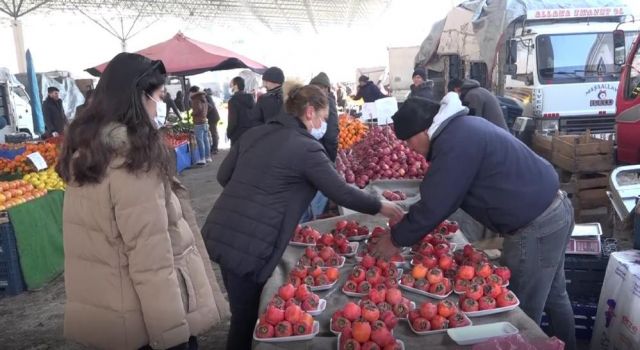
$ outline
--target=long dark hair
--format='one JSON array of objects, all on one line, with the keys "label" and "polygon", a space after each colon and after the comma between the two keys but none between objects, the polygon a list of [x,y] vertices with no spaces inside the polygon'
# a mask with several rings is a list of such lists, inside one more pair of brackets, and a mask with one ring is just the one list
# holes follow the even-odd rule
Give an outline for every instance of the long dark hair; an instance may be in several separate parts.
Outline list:
[{"label": "long dark hair", "polygon": [[59,162],[56,169],[64,180],[81,185],[99,183],[103,178],[114,157],[119,150],[105,142],[103,135],[104,129],[111,124],[116,123],[126,127],[128,139],[128,147],[121,167],[132,173],[145,172],[156,170],[168,177],[173,174],[170,154],[159,132],[154,126],[141,100],[144,94],[150,95],[165,83],[166,78],[164,66],[161,61],[152,61],[145,57],[137,54],[121,53],[114,57],[106,68],[97,86],[87,109],[71,123],[65,134],[65,140]]}]

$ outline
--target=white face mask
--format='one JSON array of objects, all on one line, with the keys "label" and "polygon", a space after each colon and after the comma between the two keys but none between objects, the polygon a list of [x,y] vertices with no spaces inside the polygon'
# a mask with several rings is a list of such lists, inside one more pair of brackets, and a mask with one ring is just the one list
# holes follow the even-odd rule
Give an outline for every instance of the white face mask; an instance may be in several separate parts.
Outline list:
[{"label": "white face mask", "polygon": [[325,134],[327,130],[327,125],[326,121],[322,121],[321,124],[322,125],[318,128],[312,128],[310,132],[312,136],[318,140],[320,140]]},{"label": "white face mask", "polygon": [[167,111],[165,102],[157,100],[150,95],[147,96],[156,103],[156,115],[153,119],[156,123],[158,128],[163,127],[166,121],[166,119]]}]

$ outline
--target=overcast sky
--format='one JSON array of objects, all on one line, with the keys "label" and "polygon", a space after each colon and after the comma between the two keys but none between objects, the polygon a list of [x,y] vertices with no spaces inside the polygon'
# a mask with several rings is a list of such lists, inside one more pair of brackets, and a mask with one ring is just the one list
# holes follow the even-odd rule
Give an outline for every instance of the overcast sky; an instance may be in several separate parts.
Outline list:
[{"label": "overcast sky", "polygon": [[[250,57],[267,65],[277,65],[284,69],[286,75],[306,79],[320,71],[326,71],[333,80],[354,80],[356,68],[383,65],[387,65],[387,47],[400,46],[418,46],[427,35],[433,23],[445,16],[457,0],[395,0],[386,12],[371,19],[365,23],[359,23],[351,28],[319,28],[320,34],[310,32],[271,32],[258,23],[240,28],[219,28],[213,23],[195,24],[173,19],[163,19],[128,41],[128,51],[135,51],[168,39],[179,31],[192,38],[227,48]],[[25,49],[31,49],[37,71],[63,70],[71,71],[75,77],[87,76],[82,70],[108,60],[121,50],[120,41],[80,14],[67,14],[45,15],[37,13],[28,15],[23,18]],[[0,15],[0,67],[8,67],[12,72],[17,70],[12,30],[7,16]],[[640,12],[640,0],[629,0],[636,13]]]}]

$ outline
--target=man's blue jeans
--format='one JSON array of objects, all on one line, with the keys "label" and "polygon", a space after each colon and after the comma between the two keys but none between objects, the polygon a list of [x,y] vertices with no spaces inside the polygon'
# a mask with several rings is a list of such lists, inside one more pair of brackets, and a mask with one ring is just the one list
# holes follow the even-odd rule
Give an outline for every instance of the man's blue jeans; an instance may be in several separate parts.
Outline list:
[{"label": "man's blue jeans", "polygon": [[319,190],[311,202],[309,207],[302,217],[300,222],[303,223],[313,220],[323,213],[327,205],[328,199],[327,197],[323,195]]},{"label": "man's blue jeans", "polygon": [[502,257],[502,264],[510,268],[512,273],[509,287],[520,300],[520,307],[535,323],[540,324],[543,311],[547,313],[552,334],[565,342],[566,350],[576,350],[575,325],[572,307],[567,293],[564,267],[565,253],[568,242],[574,227],[574,211],[570,201],[563,192],[558,195],[549,208],[528,225],[512,234],[505,235],[504,239]]},{"label": "man's blue jeans", "polygon": [[211,158],[211,148],[208,136],[209,128],[208,124],[198,124],[194,126],[195,135],[198,149],[200,157],[198,161],[199,163],[203,163],[207,159]]}]

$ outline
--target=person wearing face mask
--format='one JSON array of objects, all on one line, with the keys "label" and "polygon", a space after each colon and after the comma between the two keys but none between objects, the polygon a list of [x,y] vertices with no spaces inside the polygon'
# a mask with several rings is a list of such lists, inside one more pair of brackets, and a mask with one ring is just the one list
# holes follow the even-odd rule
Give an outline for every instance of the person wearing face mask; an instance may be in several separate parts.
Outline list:
[{"label": "person wearing face mask", "polygon": [[208,216],[203,228],[206,245],[212,259],[220,265],[224,282],[227,290],[232,314],[227,349],[240,350],[251,349],[252,331],[258,316],[260,296],[265,283],[279,263],[297,224],[317,191],[321,191],[329,198],[340,205],[368,214],[380,214],[398,221],[402,214],[401,208],[346,184],[336,171],[323,146],[317,139],[321,137],[328,113],[327,95],[322,89],[312,85],[294,85],[287,94],[284,113],[265,125],[252,128],[246,132],[232,148],[220,167],[216,178],[224,188]]},{"label": "person wearing face mask", "polygon": [[[322,143],[331,161],[334,163],[337,157],[339,128],[338,123],[338,116],[335,96],[331,90],[331,84],[328,75],[321,71],[318,75],[311,79],[310,84],[318,86],[327,93],[329,110],[329,114],[327,120],[323,125],[321,130],[322,134],[316,135],[318,140]],[[303,223],[317,218],[324,213],[328,202],[327,197],[319,191],[312,201],[310,206],[306,213],[302,217],[301,222]]]},{"label": "person wearing face mask", "polygon": [[196,140],[200,158],[197,162],[197,165],[204,165],[212,162],[211,155],[211,148],[209,138],[209,126],[207,116],[209,106],[207,102],[205,92],[199,91],[191,94],[190,101],[191,99],[192,115]]},{"label": "person wearing face mask", "polygon": [[56,170],[67,184],[63,212],[64,265],[66,299],[64,315],[64,338],[92,349],[149,350],[154,349],[190,350],[197,349],[196,337],[227,317],[228,307],[217,283],[185,189],[176,178],[172,155],[154,121],[166,77],[163,63],[136,54],[122,53],[112,59],[102,75],[87,109],[75,118],[68,129]]},{"label": "person wearing face mask", "polygon": [[156,110],[154,115],[153,120],[157,129],[161,128],[165,125],[166,121],[167,113],[167,105],[165,101],[165,92],[161,91],[160,95],[156,98],[157,97],[149,96],[155,104]]},{"label": "person wearing face mask", "polygon": [[228,103],[228,119],[227,136],[231,141],[232,146],[237,142],[244,132],[251,128],[251,111],[254,105],[254,100],[252,95],[245,92],[245,80],[241,77],[238,76],[233,78],[230,84],[231,90],[233,94]]}]

